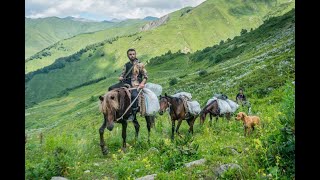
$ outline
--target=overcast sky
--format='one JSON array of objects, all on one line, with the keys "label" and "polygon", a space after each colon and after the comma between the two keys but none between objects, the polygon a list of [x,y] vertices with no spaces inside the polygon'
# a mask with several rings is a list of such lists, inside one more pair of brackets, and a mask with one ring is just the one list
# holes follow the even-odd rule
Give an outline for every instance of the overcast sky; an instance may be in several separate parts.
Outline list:
[{"label": "overcast sky", "polygon": [[61,18],[69,16],[77,17],[100,21],[105,20],[110,20],[114,18],[120,19],[133,18],[143,18],[147,16],[151,16],[160,17],[164,15],[187,6],[195,7],[206,0],[25,0],[25,12],[26,17],[33,18],[40,18],[54,16],[61,17]]}]

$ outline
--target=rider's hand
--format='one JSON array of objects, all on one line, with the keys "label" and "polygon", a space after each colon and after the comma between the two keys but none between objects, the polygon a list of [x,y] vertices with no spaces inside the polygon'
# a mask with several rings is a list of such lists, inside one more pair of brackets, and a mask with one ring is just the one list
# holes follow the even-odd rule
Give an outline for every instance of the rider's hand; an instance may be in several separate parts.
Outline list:
[{"label": "rider's hand", "polygon": [[124,78],[123,77],[119,77],[119,81],[122,81]]},{"label": "rider's hand", "polygon": [[139,89],[143,89],[145,85],[143,84],[145,83],[140,83],[139,85]]}]

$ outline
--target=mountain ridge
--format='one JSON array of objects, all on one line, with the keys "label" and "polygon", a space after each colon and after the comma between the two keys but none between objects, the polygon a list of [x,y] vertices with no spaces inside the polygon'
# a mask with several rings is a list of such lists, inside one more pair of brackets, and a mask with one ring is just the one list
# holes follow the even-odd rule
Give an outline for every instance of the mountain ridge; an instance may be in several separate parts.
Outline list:
[{"label": "mountain ridge", "polygon": [[38,52],[59,41],[78,35],[85,33],[91,33],[107,29],[114,27],[118,27],[126,24],[126,22],[135,21],[147,22],[150,20],[138,20],[140,19],[132,20],[130,19],[118,22],[104,21],[95,21],[82,18],[77,18],[69,16],[64,18],[54,17],[39,18],[35,19],[25,17],[25,59],[27,59]]},{"label": "mountain ridge", "polygon": [[[32,101],[36,102],[42,99],[52,97],[58,94],[65,89],[80,85],[87,81],[101,78],[107,74],[112,74],[121,69],[127,58],[124,52],[133,46],[137,49],[138,55],[142,61],[146,63],[150,59],[165,53],[169,51],[173,53],[180,51],[186,53],[193,53],[206,47],[226,41],[240,34],[242,28],[248,29],[260,23],[252,24],[254,22],[263,22],[264,13],[253,16],[244,15],[236,16],[234,20],[227,10],[237,8],[242,9],[243,5],[234,4],[232,5],[219,4],[221,1],[207,1],[199,7],[192,8],[191,11],[187,12],[188,8],[181,11],[177,11],[169,15],[171,19],[164,25],[151,30],[131,35],[126,35],[113,41],[84,50],[78,55],[69,58],[65,58],[66,64],[62,61],[53,64],[50,68],[46,68],[26,75],[26,98],[29,103]],[[212,18],[208,21],[200,21],[199,17],[207,19],[211,13],[215,17],[223,17],[217,21],[213,21],[223,28],[217,30],[212,24]],[[267,13],[270,6],[261,3],[259,8]],[[243,18],[242,22],[233,22],[239,18]],[[252,23],[244,27],[244,22]],[[238,25],[243,25],[236,28],[229,28]],[[219,39],[211,40],[217,37],[224,39]],[[84,74],[83,67],[87,68]],[[50,83],[48,83],[46,79],[50,79]],[[232,1],[238,3],[239,1]],[[193,27],[190,29],[186,28]]]}]

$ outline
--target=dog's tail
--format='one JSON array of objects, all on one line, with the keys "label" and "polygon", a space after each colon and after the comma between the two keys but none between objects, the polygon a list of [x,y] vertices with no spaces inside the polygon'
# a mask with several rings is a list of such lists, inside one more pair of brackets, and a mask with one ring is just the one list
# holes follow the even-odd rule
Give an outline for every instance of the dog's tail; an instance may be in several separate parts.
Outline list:
[{"label": "dog's tail", "polygon": [[265,124],[261,119],[261,117],[259,117],[259,124],[258,125],[262,128],[266,127],[265,126]]}]

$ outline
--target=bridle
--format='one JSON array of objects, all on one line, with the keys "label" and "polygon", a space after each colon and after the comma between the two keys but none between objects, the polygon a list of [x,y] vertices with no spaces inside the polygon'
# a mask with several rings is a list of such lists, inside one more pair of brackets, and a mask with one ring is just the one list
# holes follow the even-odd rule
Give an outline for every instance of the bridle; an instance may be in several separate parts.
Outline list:
[{"label": "bridle", "polygon": [[161,101],[161,98],[165,98],[167,101],[167,103],[169,107],[170,112],[169,113],[172,111],[173,111],[175,116],[176,116],[177,119],[178,117],[176,113],[173,109],[172,105],[169,101],[169,100],[167,99],[172,97],[164,96],[160,98]]}]

